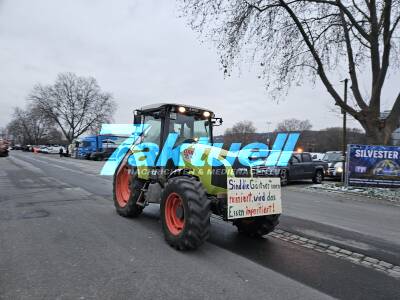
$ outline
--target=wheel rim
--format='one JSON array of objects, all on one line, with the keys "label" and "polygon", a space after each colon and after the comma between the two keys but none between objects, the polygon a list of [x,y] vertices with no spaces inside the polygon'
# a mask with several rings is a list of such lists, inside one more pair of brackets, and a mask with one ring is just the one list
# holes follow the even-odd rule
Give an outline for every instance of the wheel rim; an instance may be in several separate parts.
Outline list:
[{"label": "wheel rim", "polygon": [[176,193],[171,193],[167,198],[165,204],[165,220],[169,231],[174,235],[179,235],[182,231],[184,227],[185,221],[184,212],[184,208],[182,198]]},{"label": "wheel rim", "polygon": [[318,177],[317,178],[318,182],[322,182],[322,174],[320,173],[318,173]]},{"label": "wheel rim", "polygon": [[129,200],[131,193],[129,184],[130,176],[129,171],[125,166],[121,168],[121,169],[117,175],[116,182],[116,198],[118,203],[120,207],[125,207],[127,204]]}]

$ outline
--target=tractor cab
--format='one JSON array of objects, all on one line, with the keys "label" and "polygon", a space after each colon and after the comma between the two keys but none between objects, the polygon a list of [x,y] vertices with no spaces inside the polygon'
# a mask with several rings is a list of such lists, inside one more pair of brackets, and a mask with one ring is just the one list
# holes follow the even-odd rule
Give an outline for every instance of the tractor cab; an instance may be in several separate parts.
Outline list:
[{"label": "tractor cab", "polygon": [[222,118],[214,118],[214,113],[206,109],[198,107],[185,105],[161,103],[147,106],[135,111],[134,116],[134,124],[145,124],[149,126],[144,133],[142,141],[154,143],[161,147],[164,144],[169,134],[177,134],[178,137],[175,145],[186,143],[213,143],[213,126],[222,124]]}]

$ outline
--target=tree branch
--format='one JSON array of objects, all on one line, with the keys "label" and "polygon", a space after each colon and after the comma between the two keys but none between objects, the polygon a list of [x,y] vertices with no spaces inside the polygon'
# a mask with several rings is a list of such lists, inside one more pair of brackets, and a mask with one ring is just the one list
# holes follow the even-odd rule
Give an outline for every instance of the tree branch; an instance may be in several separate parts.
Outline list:
[{"label": "tree branch", "polygon": [[369,21],[370,21],[370,17],[359,7],[355,1],[356,0],[352,0],[352,2],[354,6],[357,10],[358,11]]},{"label": "tree branch", "polygon": [[[302,25],[300,21],[294,12],[284,0],[279,0],[282,6],[288,13],[292,19],[295,23],[303,38],[313,57],[317,64],[318,68],[318,74],[328,91],[335,100],[336,103],[342,108],[353,116],[354,118],[359,119],[361,115],[355,109],[346,104],[333,87],[326,74],[324,69],[323,64],[316,50],[313,46]],[[311,0],[316,1],[318,0]],[[317,1],[323,1],[319,0]]]},{"label": "tree branch", "polygon": [[244,0],[245,3],[251,8],[253,8],[260,12],[263,12],[271,8],[274,8],[282,6],[279,4],[270,4],[262,6],[261,7],[255,4],[250,2],[251,1]]},{"label": "tree branch", "polygon": [[345,19],[344,13],[342,11],[340,12],[340,16],[342,23],[342,27],[343,27],[346,45],[348,59],[349,71],[350,76],[352,84],[351,88],[353,92],[353,94],[358,105],[362,110],[366,110],[367,106],[363,99],[359,89],[358,79],[357,77],[353,51],[351,42],[349,34],[349,30],[347,27],[347,23]]},{"label": "tree branch", "polygon": [[354,17],[352,13],[349,11],[347,7],[342,4],[342,2],[333,0],[299,0],[303,2],[308,2],[321,3],[335,6],[342,10],[345,15],[347,16],[351,23],[364,38],[368,41],[370,40],[370,36]]}]

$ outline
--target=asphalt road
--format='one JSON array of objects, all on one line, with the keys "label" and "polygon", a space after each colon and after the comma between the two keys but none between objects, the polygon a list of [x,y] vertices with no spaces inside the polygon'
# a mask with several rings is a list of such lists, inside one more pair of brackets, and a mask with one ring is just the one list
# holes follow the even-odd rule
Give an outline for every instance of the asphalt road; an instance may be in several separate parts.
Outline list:
[{"label": "asphalt road", "polygon": [[[327,298],[354,299],[400,299],[399,280],[381,272],[271,237],[255,240],[238,235],[233,225],[213,218],[211,239],[197,251],[179,252],[171,248],[164,242],[159,220],[159,208],[151,204],[138,219],[125,219],[115,213],[111,199],[111,178],[98,176],[102,163],[61,158],[53,156],[12,151],[10,157],[0,159],[0,299],[98,299],[158,299],[323,299]],[[400,207],[361,198],[306,192],[300,184],[283,189],[284,213],[281,220],[280,228],[334,244],[356,249],[361,252],[399,265],[400,229]]]}]

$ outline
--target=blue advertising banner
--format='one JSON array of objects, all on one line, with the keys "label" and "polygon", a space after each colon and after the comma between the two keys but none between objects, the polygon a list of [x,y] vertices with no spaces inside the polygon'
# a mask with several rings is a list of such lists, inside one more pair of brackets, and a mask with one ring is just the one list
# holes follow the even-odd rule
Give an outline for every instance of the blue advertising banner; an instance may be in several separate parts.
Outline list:
[{"label": "blue advertising banner", "polygon": [[348,185],[361,186],[392,187],[400,187],[400,147],[396,146],[357,145],[348,145],[346,167],[346,181]]}]

